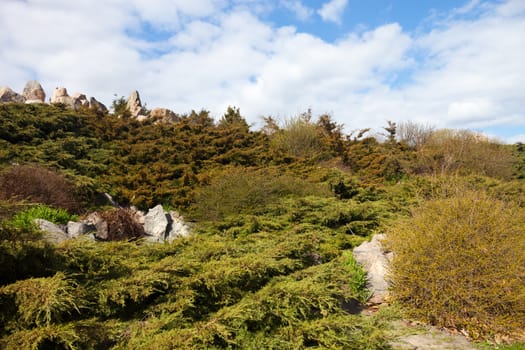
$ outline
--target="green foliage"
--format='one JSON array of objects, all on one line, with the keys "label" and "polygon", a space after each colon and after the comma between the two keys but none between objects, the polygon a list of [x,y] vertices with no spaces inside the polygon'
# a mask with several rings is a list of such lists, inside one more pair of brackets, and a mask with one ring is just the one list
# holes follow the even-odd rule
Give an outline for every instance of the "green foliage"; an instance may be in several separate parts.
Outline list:
[{"label": "green foliage", "polygon": [[18,228],[30,230],[34,228],[34,219],[43,219],[52,222],[56,224],[67,224],[68,221],[75,221],[79,218],[75,215],[69,214],[66,210],[62,209],[57,209],[49,207],[45,205],[39,205],[33,206],[25,210],[18,212],[10,221],[14,226]]},{"label": "green foliage", "polygon": [[315,123],[311,121],[311,113],[307,112],[297,117],[285,121],[284,126],[272,135],[271,145],[276,151],[281,152],[293,157],[308,159],[318,159],[325,156],[326,151],[321,130]]},{"label": "green foliage", "polygon": [[524,229],[525,212],[518,206],[491,198],[482,192],[463,191],[447,198],[428,201],[415,211],[412,218],[405,219],[388,229],[387,243],[394,252],[393,275],[395,298],[410,308],[412,314],[436,325],[466,330],[472,338],[485,338],[498,334],[511,335],[522,334],[525,321],[525,256],[523,252],[525,248]]},{"label": "green foliage", "polygon": [[214,220],[221,219],[227,216],[242,213],[253,213],[272,203],[278,202],[281,198],[289,196],[302,196],[310,194],[329,195],[328,191],[321,185],[315,184],[287,174],[283,174],[270,168],[262,169],[233,168],[228,169],[211,179],[210,184],[199,191],[196,196],[193,208],[193,214],[197,219]]},{"label": "green foliage", "polygon": [[[45,278],[35,278],[18,281],[12,284],[0,288],[0,297],[4,305],[2,308],[2,318],[8,321],[7,329],[16,329],[27,328],[33,326],[47,326],[61,321],[66,317],[74,313],[80,313],[78,301],[75,294],[76,284],[62,273],[58,273],[54,276]],[[13,298],[15,310],[11,310],[9,306],[13,306],[4,301]]]}]

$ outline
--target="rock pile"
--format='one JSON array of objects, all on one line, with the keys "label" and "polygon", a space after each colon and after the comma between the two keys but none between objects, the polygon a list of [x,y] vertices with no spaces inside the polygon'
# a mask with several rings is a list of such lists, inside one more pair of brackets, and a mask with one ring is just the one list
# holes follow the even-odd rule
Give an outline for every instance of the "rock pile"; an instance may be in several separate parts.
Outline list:
[{"label": "rock pile", "polygon": [[[164,211],[161,205],[157,205],[146,213],[133,209],[134,213],[134,220],[144,228],[145,234],[144,239],[149,242],[155,243],[170,242],[181,237],[188,237],[191,233],[191,227],[177,211]],[[69,221],[67,225],[60,226],[42,219],[36,219],[35,222],[40,229],[44,234],[44,238],[51,243],[56,244],[66,240],[84,236],[96,240],[105,241],[110,240],[108,224],[100,213],[94,211],[84,219],[78,222]]]}]

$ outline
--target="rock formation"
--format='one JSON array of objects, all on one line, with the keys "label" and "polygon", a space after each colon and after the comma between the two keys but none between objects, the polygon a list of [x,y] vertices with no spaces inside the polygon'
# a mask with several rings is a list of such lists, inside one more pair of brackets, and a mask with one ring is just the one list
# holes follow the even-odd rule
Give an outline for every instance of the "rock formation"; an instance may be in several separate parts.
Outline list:
[{"label": "rock formation", "polygon": [[160,122],[170,123],[171,122],[177,122],[181,120],[181,118],[175,113],[169,109],[163,108],[156,108],[152,110],[150,114],[150,118],[155,119],[156,119]]},{"label": "rock formation", "polygon": [[97,100],[93,97],[91,97],[89,101],[89,107],[94,110],[100,113],[105,114],[109,112],[106,106],[102,103]]},{"label": "rock formation", "polygon": [[28,81],[25,86],[22,94],[25,99],[25,103],[44,103],[46,95],[42,87],[38,81],[32,80],[33,81]]},{"label": "rock formation", "polygon": [[[161,205],[157,205],[145,214],[133,207],[129,209],[134,213],[133,218],[134,222],[142,227],[146,236],[143,238],[148,242],[155,243],[170,242],[182,237],[188,237],[191,233],[191,227],[178,212],[174,211],[165,212]],[[68,239],[83,237],[105,241],[111,240],[109,226],[101,214],[97,212],[93,212],[84,219],[78,222],[71,221],[62,227],[41,219],[36,219],[35,222],[44,233],[44,239],[51,243],[56,244]]]},{"label": "rock formation", "polygon": [[25,97],[15,92],[11,89],[8,87],[1,87],[0,90],[0,103],[7,103],[11,102],[18,103],[24,103],[25,101]]},{"label": "rock formation", "polygon": [[[77,111],[83,108],[89,108],[94,110],[101,114],[106,114],[109,112],[107,107],[92,96],[89,100],[86,95],[81,93],[76,93],[70,96],[65,87],[57,87],[54,91],[50,99],[50,104],[63,104],[69,108]],[[142,121],[153,117],[156,123],[170,123],[179,122],[181,119],[177,114],[169,109],[163,108],[156,108],[148,115],[146,110],[142,105],[139,92],[134,90],[130,95],[127,101],[126,107],[132,118]],[[8,87],[0,87],[0,103],[45,103],[46,94],[39,82],[34,80],[26,82],[22,96]]]},{"label": "rock formation", "polygon": [[136,118],[142,120],[146,118],[147,118],[145,109],[142,106],[142,105],[138,91],[134,90],[130,95],[127,101],[127,108],[133,118]]}]

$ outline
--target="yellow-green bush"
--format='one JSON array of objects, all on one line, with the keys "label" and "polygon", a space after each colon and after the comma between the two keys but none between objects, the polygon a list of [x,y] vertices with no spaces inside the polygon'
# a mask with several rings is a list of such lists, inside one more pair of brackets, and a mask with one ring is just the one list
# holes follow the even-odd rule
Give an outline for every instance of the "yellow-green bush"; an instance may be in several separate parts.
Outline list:
[{"label": "yellow-green bush", "polygon": [[430,200],[414,211],[412,217],[400,221],[388,229],[387,245],[395,254],[392,270],[393,290],[396,299],[408,306],[411,314],[437,325],[466,330],[472,338],[487,338],[497,334],[523,334],[525,321],[525,210],[514,204],[491,198],[483,192],[464,191],[446,198]]}]

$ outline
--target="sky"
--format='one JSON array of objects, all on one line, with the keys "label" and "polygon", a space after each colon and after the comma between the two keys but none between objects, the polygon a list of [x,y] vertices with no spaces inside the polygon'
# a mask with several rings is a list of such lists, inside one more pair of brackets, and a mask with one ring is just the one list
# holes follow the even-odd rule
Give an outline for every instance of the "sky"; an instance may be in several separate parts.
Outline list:
[{"label": "sky", "polygon": [[239,107],[242,114],[255,130],[262,125],[262,117],[271,116],[283,122],[310,109],[315,116],[327,113],[344,126],[347,133],[369,127],[379,130],[390,121],[401,122],[410,121],[438,128],[471,129],[508,143],[525,142],[525,0],[273,0],[0,0],[0,85],[21,92],[27,80],[39,80],[49,98],[56,87],[66,87],[69,93],[82,92],[110,106],[114,99],[137,89],[146,108],[165,107],[182,114],[205,109],[218,120],[229,106]]}]

